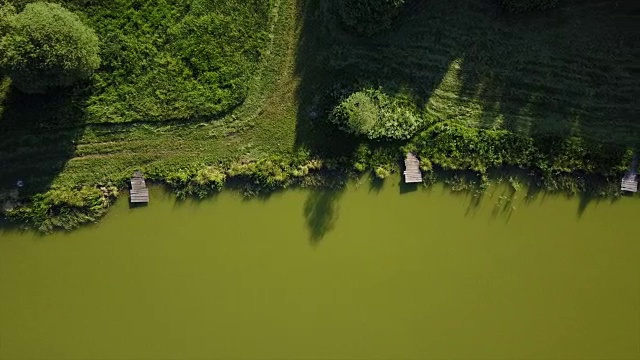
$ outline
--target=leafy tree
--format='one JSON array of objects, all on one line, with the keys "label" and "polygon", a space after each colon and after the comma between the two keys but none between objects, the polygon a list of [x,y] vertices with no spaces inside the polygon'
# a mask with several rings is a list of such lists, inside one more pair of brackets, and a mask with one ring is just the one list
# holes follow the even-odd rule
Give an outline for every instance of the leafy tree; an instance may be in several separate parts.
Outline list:
[{"label": "leafy tree", "polygon": [[95,32],[83,24],[78,16],[68,11],[58,4],[46,3],[32,3],[27,5],[21,13],[12,16],[7,9],[5,25],[7,29],[0,42],[0,66],[6,74],[10,76],[14,85],[23,92],[32,93],[41,93],[53,87],[68,86],[82,79],[88,78],[99,66],[100,60],[98,54],[99,42]]},{"label": "leafy tree", "polygon": [[9,29],[8,25],[10,20],[16,13],[15,7],[11,4],[7,3],[0,3],[0,38],[6,34]]},{"label": "leafy tree", "polygon": [[360,35],[371,35],[387,28],[391,25],[392,20],[398,15],[405,0],[334,0],[335,5],[342,21],[345,25]]},{"label": "leafy tree", "polygon": [[378,121],[379,115],[379,108],[370,94],[365,91],[360,91],[351,95],[334,108],[331,118],[334,122],[341,126],[347,132],[357,135],[363,135],[368,136]]},{"label": "leafy tree", "polygon": [[352,94],[335,107],[331,114],[330,119],[348,133],[360,136],[365,136],[371,139],[391,139],[402,140],[410,138],[423,124],[423,120],[414,114],[412,110],[408,109],[396,99],[392,98],[378,90],[366,89]]}]

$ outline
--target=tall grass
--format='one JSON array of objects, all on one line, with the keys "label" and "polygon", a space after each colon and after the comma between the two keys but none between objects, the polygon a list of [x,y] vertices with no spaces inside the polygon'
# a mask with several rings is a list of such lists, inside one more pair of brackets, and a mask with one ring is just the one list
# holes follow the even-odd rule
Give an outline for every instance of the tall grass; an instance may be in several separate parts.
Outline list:
[{"label": "tall grass", "polygon": [[[86,99],[86,123],[115,123],[137,121],[187,120],[216,117],[225,114],[243,102],[247,95],[247,82],[255,69],[268,38],[269,0],[230,1],[208,0],[116,0],[110,1],[62,0],[62,4],[81,15],[100,37],[102,65],[88,85],[91,91]],[[21,8],[29,0],[10,0]]]}]

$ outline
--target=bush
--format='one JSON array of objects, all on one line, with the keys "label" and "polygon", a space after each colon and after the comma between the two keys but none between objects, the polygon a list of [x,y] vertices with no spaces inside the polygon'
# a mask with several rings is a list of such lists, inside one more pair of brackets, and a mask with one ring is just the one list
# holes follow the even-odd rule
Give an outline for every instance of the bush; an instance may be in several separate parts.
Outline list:
[{"label": "bush", "polygon": [[406,108],[396,100],[378,90],[366,89],[352,94],[335,107],[330,116],[330,120],[347,132],[359,136],[365,136],[371,139],[381,139],[404,140],[409,138],[422,126],[423,120],[414,114],[412,110]]},{"label": "bush", "polygon": [[555,7],[559,4],[559,0],[500,0],[501,4],[505,10],[514,13],[518,13],[532,10],[541,9],[539,10],[549,9]]},{"label": "bush", "polygon": [[179,170],[172,172],[167,175],[159,175],[154,173],[155,176],[162,177],[166,177],[166,181],[174,190],[179,198],[185,199],[188,196],[196,196],[200,198],[204,198],[221,190],[226,180],[226,174],[221,170],[212,166],[208,166],[195,170]]},{"label": "bush", "polygon": [[405,0],[334,0],[334,3],[337,8],[340,17],[342,21],[348,28],[361,35],[371,35],[386,29],[390,26],[392,21],[399,13]]},{"label": "bush", "polygon": [[16,15],[16,10],[14,6],[10,4],[6,3],[0,3],[0,39],[8,32],[10,20]]},{"label": "bush", "polygon": [[563,174],[584,174],[616,177],[623,173],[631,160],[633,152],[624,147],[611,145],[593,144],[579,137],[545,136],[533,138],[503,130],[493,130],[472,128],[447,122],[441,122],[426,130],[417,136],[413,145],[417,149],[423,163],[429,161],[445,169],[456,170],[472,170],[483,174],[490,168],[496,168],[507,165],[533,169],[544,178],[556,178]]},{"label": "bush", "polygon": [[381,167],[376,167],[374,171],[375,176],[379,179],[382,180],[386,178],[391,175],[391,171],[384,167],[380,166]]},{"label": "bush", "polygon": [[59,5],[48,3],[33,3],[27,5],[21,13],[8,17],[6,33],[0,41],[0,65],[12,80],[14,85],[23,92],[32,93],[41,93],[53,87],[68,86],[82,79],[86,79],[99,67],[100,59],[98,55],[99,45],[98,39],[95,33],[81,22],[78,16],[70,12]]},{"label": "bush", "polygon": [[35,195],[28,204],[20,206],[7,212],[7,218],[12,221],[20,222],[29,227],[34,227],[43,232],[50,232],[57,229],[70,230],[86,223],[97,222],[105,213],[117,196],[117,188],[111,185],[98,187],[85,186],[77,188],[54,188],[42,194]]},{"label": "bush", "polygon": [[421,158],[427,160],[446,169],[457,170],[471,170],[483,173],[490,167],[498,167],[503,165],[524,166],[530,163],[534,148],[531,139],[503,130],[486,130],[468,127],[446,122],[437,124],[420,134],[415,141],[415,145]]},{"label": "bush", "polygon": [[323,162],[317,159],[312,159],[308,153],[301,151],[292,158],[284,158],[276,156],[254,162],[246,163],[236,163],[232,165],[227,173],[231,177],[246,181],[245,195],[251,195],[263,191],[268,191],[280,188],[285,188],[294,183],[299,183],[308,175],[312,172],[322,169],[324,165]]},{"label": "bush", "polygon": [[370,136],[374,127],[379,121],[380,110],[379,105],[374,99],[371,92],[361,91],[352,94],[347,99],[343,101],[333,110],[331,118],[334,122],[342,127],[346,131],[353,134],[358,135]]}]

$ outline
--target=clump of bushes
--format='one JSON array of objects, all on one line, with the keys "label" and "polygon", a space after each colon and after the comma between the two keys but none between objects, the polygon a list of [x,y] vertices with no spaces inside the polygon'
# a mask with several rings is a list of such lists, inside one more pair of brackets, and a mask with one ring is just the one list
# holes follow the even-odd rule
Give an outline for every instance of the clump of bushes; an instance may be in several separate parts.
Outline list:
[{"label": "clump of bushes", "polygon": [[379,146],[372,148],[366,144],[360,144],[354,153],[354,157],[352,161],[354,170],[358,173],[361,173],[367,170],[372,170],[375,177],[381,180],[389,177],[397,168],[398,160],[402,155],[395,146]]},{"label": "clump of bushes", "polygon": [[80,80],[88,78],[100,65],[98,38],[93,30],[83,24],[78,16],[57,4],[39,2],[27,4],[21,13],[15,14],[15,9],[8,5],[3,6],[0,15],[1,20],[0,31],[0,67],[12,79],[12,83],[20,90],[27,93],[42,93],[52,88],[71,85]]},{"label": "clump of bushes", "polygon": [[423,120],[404,104],[378,90],[370,89],[365,89],[352,94],[342,101],[335,107],[330,115],[330,120],[348,133],[373,139],[402,140],[410,138],[423,125]]},{"label": "clump of bushes", "polygon": [[488,168],[505,165],[524,166],[530,163],[534,149],[530,138],[502,130],[486,130],[474,128],[447,122],[442,122],[437,124],[418,135],[414,143],[420,157],[445,169],[454,170],[471,170],[482,173],[486,172]]},{"label": "clump of bushes", "polygon": [[333,2],[343,24],[356,33],[364,36],[372,35],[386,29],[391,25],[392,21],[399,13],[405,1],[403,0],[334,0]]},{"label": "clump of bushes", "polygon": [[537,9],[542,10],[549,9],[558,6],[560,0],[500,0],[502,7],[507,11],[513,13],[518,13]]},{"label": "clump of bushes", "polygon": [[319,170],[323,167],[323,162],[318,159],[312,159],[305,153],[289,158],[273,157],[253,162],[243,163],[236,163],[231,166],[228,172],[229,176],[242,180],[246,180],[245,194],[250,195],[262,191],[273,190],[279,188],[284,188],[292,184],[297,180],[301,180],[312,172]]},{"label": "clump of bushes", "polygon": [[581,180],[585,176],[617,179],[626,169],[631,160],[632,150],[617,145],[593,144],[580,137],[570,136],[550,135],[533,138],[504,130],[495,130],[472,128],[449,122],[441,122],[420,133],[412,142],[411,147],[416,150],[423,164],[437,165],[446,170],[471,170],[483,175],[490,168],[499,168],[505,166],[513,166],[533,170],[542,181],[541,186],[549,190],[566,190],[570,192],[586,191],[589,184]]},{"label": "clump of bushes", "polygon": [[118,192],[117,188],[110,184],[95,187],[85,186],[74,188],[53,188],[44,193],[33,196],[28,203],[7,211],[5,215],[9,220],[19,222],[26,226],[35,228],[42,232],[50,232],[57,229],[70,230],[86,223],[97,222],[105,213],[117,196]]},{"label": "clump of bushes", "polygon": [[196,196],[200,198],[204,198],[221,190],[226,180],[226,173],[222,170],[213,166],[206,166],[196,170],[187,170],[183,169],[172,172],[166,176],[165,180],[173,189],[179,198],[185,199],[188,196]]}]

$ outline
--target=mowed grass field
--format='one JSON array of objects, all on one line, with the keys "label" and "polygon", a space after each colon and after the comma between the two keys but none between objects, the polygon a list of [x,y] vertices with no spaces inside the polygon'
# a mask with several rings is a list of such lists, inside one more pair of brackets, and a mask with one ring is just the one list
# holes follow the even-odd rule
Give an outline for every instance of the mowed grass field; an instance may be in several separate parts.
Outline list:
[{"label": "mowed grass field", "polygon": [[[9,86],[9,80],[5,78],[0,86],[0,165],[4,169],[0,173],[0,189],[7,190],[14,188],[17,180],[23,180],[26,184],[23,194],[27,195],[43,191],[52,186],[72,187],[110,181],[121,184],[135,167],[163,174],[177,169],[194,167],[221,162],[240,157],[256,157],[262,155],[261,146],[277,152],[278,139],[257,145],[254,140],[258,114],[265,95],[276,86],[275,81],[281,68],[283,47],[296,42],[286,37],[295,29],[285,24],[295,18],[293,3],[283,7],[279,1],[258,0],[249,2],[195,1],[222,8],[218,17],[230,14],[225,21],[237,18],[238,24],[222,24],[223,30],[234,30],[237,38],[253,39],[253,35],[244,35],[256,31],[264,43],[254,49],[259,56],[237,60],[245,67],[232,78],[237,91],[231,94],[240,97],[238,102],[220,111],[204,112],[187,118],[175,117],[160,111],[161,117],[148,116],[148,109],[133,109],[138,112],[125,119],[118,117],[95,118],[92,108],[99,103],[109,112],[116,108],[128,108],[128,102],[144,104],[145,100],[161,101],[152,93],[165,90],[162,86],[181,80],[165,73],[165,80],[158,84],[145,85],[145,92],[135,93],[124,101],[104,99],[110,89],[104,92],[92,87],[97,80],[93,78],[91,83],[45,95],[30,95],[20,94]],[[162,73],[168,71],[161,65],[150,66],[148,58],[147,64],[130,64],[125,66],[138,68],[143,77],[152,76],[154,71]],[[249,20],[267,7],[268,11],[262,14],[262,24],[257,28],[236,9],[245,9],[253,5],[253,14],[246,14]],[[141,86],[138,80],[123,76],[119,85],[135,88]],[[185,98],[185,102],[197,99],[191,94],[174,89],[170,96]],[[215,39],[217,47],[223,48],[230,43],[229,36]],[[193,74],[181,74],[197,86],[202,85]],[[196,43],[203,40],[195,33],[189,40]],[[95,76],[113,76],[102,69]],[[245,43],[230,44],[235,48],[245,48]],[[153,29],[146,28],[141,32],[150,36]],[[220,71],[220,67],[214,64],[211,72]],[[166,100],[166,106],[172,107],[177,104]],[[201,86],[201,96],[209,96]],[[79,5],[69,7],[75,10],[82,9]],[[102,14],[105,10],[97,9],[95,13]],[[242,52],[233,56],[243,57]]]},{"label": "mowed grass field", "polygon": [[636,24],[640,18],[632,12],[634,1],[598,1],[566,0],[560,8],[550,11],[513,15],[502,12],[495,0],[433,0],[429,1],[412,1],[390,31],[370,39],[356,39],[338,30],[330,10],[316,2],[308,2],[305,39],[298,64],[302,77],[302,99],[312,106],[316,95],[329,92],[337,85],[356,88],[366,86],[381,87],[388,93],[398,93],[411,96],[429,122],[454,121],[468,126],[509,130],[534,136],[551,134],[582,137],[598,142],[609,142],[624,146],[636,147],[640,133],[638,94],[640,86]]},{"label": "mowed grass field", "polygon": [[[327,2],[317,0],[271,0],[261,32],[256,65],[239,71],[236,83],[244,88],[241,99],[219,111],[208,111],[208,104],[176,88],[164,95],[144,79],[161,75],[149,73],[134,81],[125,76],[96,92],[96,88],[81,87],[45,96],[16,95],[5,78],[1,84],[0,149],[0,189],[10,190],[19,179],[26,182],[25,194],[41,192],[52,186],[70,187],[111,181],[121,184],[137,167],[159,178],[174,171],[239,161],[248,161],[275,155],[287,156],[302,147],[325,156],[341,155],[353,149],[355,140],[344,136],[324,120],[334,103],[336,89],[374,86],[412,99],[429,123],[450,120],[473,127],[502,128],[535,136],[552,133],[636,148],[640,127],[638,120],[638,51],[633,42],[638,18],[630,10],[634,1],[566,1],[564,7],[548,12],[512,16],[502,13],[494,0],[446,0],[412,1],[390,31],[370,39],[355,38],[340,29]],[[179,103],[187,111],[190,98],[203,106],[188,116],[169,116]],[[123,99],[109,98],[115,86],[125,86],[130,96]],[[181,72],[186,82],[197,87],[198,77]],[[162,106],[137,108],[158,102],[170,110],[165,114]],[[167,71],[164,83],[175,78]],[[153,27],[143,31],[152,38]],[[150,61],[142,54],[137,61]]]}]

